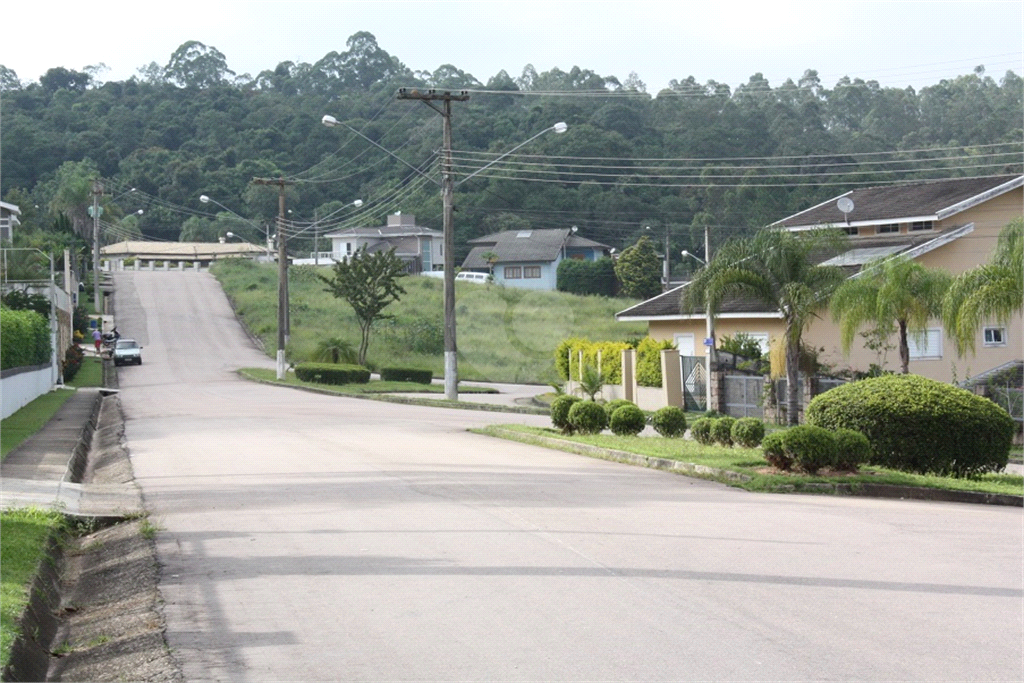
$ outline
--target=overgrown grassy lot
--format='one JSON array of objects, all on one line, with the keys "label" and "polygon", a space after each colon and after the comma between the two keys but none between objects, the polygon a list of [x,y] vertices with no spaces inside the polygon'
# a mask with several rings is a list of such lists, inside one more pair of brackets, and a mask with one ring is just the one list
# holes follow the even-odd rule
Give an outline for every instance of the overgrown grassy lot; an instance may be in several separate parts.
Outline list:
[{"label": "overgrown grassy lot", "polygon": [[[456,286],[456,312],[460,378],[470,380],[543,384],[556,379],[552,354],[558,343],[568,336],[582,336],[597,340],[622,340],[646,335],[646,324],[616,322],[613,314],[634,304],[637,300],[573,295],[557,292],[534,292],[498,286],[459,282]],[[400,280],[407,293],[384,311],[395,318],[374,323],[367,360],[372,365],[429,369],[437,376],[443,376],[443,281],[433,278],[410,276]],[[358,349],[359,327],[350,305],[328,293],[316,274],[331,275],[330,267],[297,266],[289,269],[291,333],[287,356],[290,362],[307,361],[319,342],[330,337],[341,337]],[[240,260],[219,263],[212,269],[245,325],[261,339],[269,354],[276,354],[277,266]]]},{"label": "overgrown grassy lot", "polygon": [[64,524],[63,517],[55,511],[45,511],[33,508],[24,508],[5,511],[0,515],[0,565],[2,569],[0,576],[0,670],[7,665],[13,643],[19,634],[18,621],[28,602],[30,584],[43,557],[43,551],[49,534],[58,530]]},{"label": "overgrown grassy lot", "polygon": [[862,467],[857,474],[826,474],[810,475],[795,473],[780,473],[771,468],[762,456],[760,448],[751,449],[738,447],[705,446],[689,440],[642,436],[634,437],[621,437],[609,434],[586,436],[567,436],[554,429],[529,427],[521,425],[498,425],[475,431],[503,438],[509,438],[551,447],[550,443],[541,441],[537,437],[553,438],[565,442],[565,449],[571,451],[574,443],[651,457],[693,463],[740,474],[750,477],[749,481],[727,481],[732,485],[753,491],[771,491],[786,487],[800,488],[809,484],[880,484],[1015,495],[1021,495],[1024,490],[1024,479],[1020,475],[1000,474],[987,474],[975,479],[964,479],[912,474],[870,466]]}]

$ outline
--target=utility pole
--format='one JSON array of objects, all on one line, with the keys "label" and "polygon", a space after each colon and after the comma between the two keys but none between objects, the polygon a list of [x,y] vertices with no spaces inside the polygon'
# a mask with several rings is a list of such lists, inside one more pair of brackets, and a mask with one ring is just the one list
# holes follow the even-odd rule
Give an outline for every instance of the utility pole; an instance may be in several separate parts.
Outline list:
[{"label": "utility pole", "polygon": [[278,380],[286,379],[286,365],[285,350],[289,336],[288,332],[289,320],[288,263],[284,228],[285,218],[285,187],[294,183],[284,179],[254,178],[252,182],[259,185],[277,185],[279,189],[279,209],[277,225],[279,274],[278,301],[276,375]]},{"label": "utility pole", "polygon": [[[712,410],[712,370],[715,360],[715,346],[713,312],[711,308],[710,302],[705,300],[706,316],[706,337],[705,341],[707,362],[706,399],[706,410]],[[704,232],[705,244],[705,267],[709,267],[711,261],[710,236],[709,227],[705,226]]]},{"label": "utility pole", "polygon": [[670,265],[669,234],[669,227],[666,223],[665,230],[665,238],[664,251],[665,255],[664,266],[664,286],[663,291],[666,292],[670,289],[670,277],[671,269]]},{"label": "utility pole", "polygon": [[[94,306],[97,313],[103,315],[103,302],[101,296],[99,268],[100,260],[100,216],[99,197],[103,195],[103,185],[98,179],[92,183],[92,189],[93,201],[92,205],[93,231],[93,263],[94,297]],[[102,329],[102,318],[100,326]]]},{"label": "utility pole", "polygon": [[[443,119],[443,168],[442,175],[444,278],[444,296],[445,394],[447,400],[458,401],[457,357],[454,272],[454,255],[453,214],[454,180],[452,162],[451,101],[467,101],[470,97],[465,91],[455,94],[447,92],[408,90],[403,88],[398,91],[398,100],[419,100],[439,113]],[[442,108],[436,107],[435,101],[441,102]]]}]

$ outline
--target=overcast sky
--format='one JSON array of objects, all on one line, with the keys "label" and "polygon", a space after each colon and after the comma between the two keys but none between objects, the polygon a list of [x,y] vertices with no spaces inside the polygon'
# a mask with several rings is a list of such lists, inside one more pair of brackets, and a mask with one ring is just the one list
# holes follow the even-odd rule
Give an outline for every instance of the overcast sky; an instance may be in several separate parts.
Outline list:
[{"label": "overcast sky", "polygon": [[414,71],[430,71],[450,63],[484,82],[503,69],[516,78],[529,63],[539,72],[576,66],[622,80],[635,71],[653,95],[673,79],[717,80],[734,88],[759,71],[776,87],[788,78],[797,80],[806,69],[816,69],[826,88],[845,75],[876,80],[884,86],[917,88],[972,71],[980,63],[998,80],[1009,68],[1021,75],[1024,38],[1024,0],[989,1],[821,0],[814,2],[688,2],[680,0],[612,2],[535,2],[531,0],[446,2],[253,0],[244,3],[227,0],[156,2],[51,3],[24,0],[4,5],[4,36],[0,43],[0,63],[15,71],[22,81],[34,81],[50,67],[76,69],[103,63],[110,67],[101,80],[126,80],[151,61],[165,66],[177,46],[194,39],[223,52],[232,71],[253,76],[284,61],[313,63],[331,51],[344,52],[347,38],[360,30],[372,33],[381,47]]}]

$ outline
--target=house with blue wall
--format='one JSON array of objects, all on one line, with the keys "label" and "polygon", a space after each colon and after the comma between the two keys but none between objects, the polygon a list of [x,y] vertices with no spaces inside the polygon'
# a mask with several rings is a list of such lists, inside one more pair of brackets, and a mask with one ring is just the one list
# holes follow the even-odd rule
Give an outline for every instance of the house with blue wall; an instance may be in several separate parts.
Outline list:
[{"label": "house with blue wall", "polygon": [[505,231],[470,240],[471,250],[462,265],[462,270],[481,272],[492,272],[495,283],[524,289],[555,290],[557,283],[557,267],[563,259],[575,259],[593,261],[609,255],[610,247],[578,235],[574,227],[563,229],[526,230]]}]

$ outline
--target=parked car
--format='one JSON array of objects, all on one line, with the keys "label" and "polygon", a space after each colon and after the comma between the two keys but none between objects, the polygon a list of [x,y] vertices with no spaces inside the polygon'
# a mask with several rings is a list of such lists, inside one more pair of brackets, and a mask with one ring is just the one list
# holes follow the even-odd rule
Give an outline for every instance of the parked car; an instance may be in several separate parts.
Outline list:
[{"label": "parked car", "polygon": [[126,364],[142,365],[142,347],[133,339],[122,338],[117,340],[113,353],[113,358],[115,366]]},{"label": "parked car", "polygon": [[455,281],[465,281],[477,283],[486,283],[490,281],[490,277],[487,273],[467,271],[462,271],[455,276]]}]

